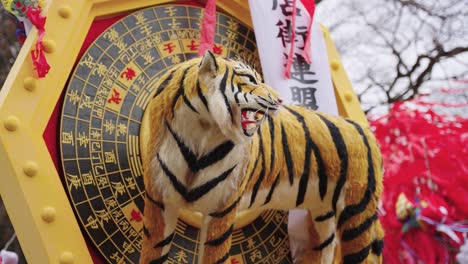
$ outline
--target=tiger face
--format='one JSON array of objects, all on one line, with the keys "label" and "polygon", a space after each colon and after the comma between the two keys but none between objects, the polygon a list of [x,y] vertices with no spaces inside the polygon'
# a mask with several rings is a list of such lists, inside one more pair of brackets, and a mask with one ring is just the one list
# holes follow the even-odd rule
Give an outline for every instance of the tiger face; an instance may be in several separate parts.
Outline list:
[{"label": "tiger face", "polygon": [[213,119],[217,122],[222,132],[227,136],[231,138],[234,142],[239,143],[253,136],[260,126],[263,121],[270,115],[275,114],[280,108],[282,101],[276,91],[264,83],[260,75],[253,69],[240,61],[220,58],[216,58],[210,51],[207,51],[201,61],[199,68],[199,79],[208,89],[209,93],[208,102]]}]

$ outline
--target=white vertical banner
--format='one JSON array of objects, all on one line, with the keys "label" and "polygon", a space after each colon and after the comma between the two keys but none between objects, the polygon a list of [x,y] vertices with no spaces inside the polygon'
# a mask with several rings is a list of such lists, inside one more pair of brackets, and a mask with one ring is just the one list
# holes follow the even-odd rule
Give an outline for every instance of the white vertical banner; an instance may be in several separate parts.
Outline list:
[{"label": "white vertical banner", "polygon": [[[291,39],[293,7],[293,0],[249,0],[250,9],[254,27],[258,50],[265,82],[280,93],[285,103],[304,106],[311,109],[331,114],[338,115],[335,95],[331,78],[329,62],[323,33],[318,22],[314,21],[310,30],[311,38],[310,52],[311,64],[308,64],[302,56],[307,38],[307,30],[310,23],[310,16],[300,0],[296,0],[295,40]],[[290,210],[288,224],[288,230],[291,253],[294,261],[298,261],[306,250],[310,250],[313,246],[310,241],[308,227],[310,215],[304,210]],[[294,40],[294,46],[291,70],[289,80],[285,74],[287,61],[289,56],[290,46]]]},{"label": "white vertical banner", "polygon": [[[307,63],[301,55],[304,48],[310,16],[300,0],[296,0],[296,8],[295,39],[291,40],[293,4],[293,0],[249,0],[250,9],[264,78],[266,83],[278,91],[282,96],[283,101],[288,104],[302,105],[310,109],[338,115],[335,96],[331,79],[330,69],[324,37],[319,24],[314,21],[311,31],[311,65]],[[292,41],[294,41],[294,48],[290,78],[285,78],[285,66],[288,58],[290,47]]]}]

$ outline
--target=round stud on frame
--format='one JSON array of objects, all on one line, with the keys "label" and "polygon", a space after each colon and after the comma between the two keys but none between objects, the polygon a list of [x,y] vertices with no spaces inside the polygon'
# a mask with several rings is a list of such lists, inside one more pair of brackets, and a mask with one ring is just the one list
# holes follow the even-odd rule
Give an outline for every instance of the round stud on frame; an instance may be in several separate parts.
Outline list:
[{"label": "round stud on frame", "polygon": [[55,41],[54,41],[50,39],[44,39],[43,42],[44,51],[47,53],[53,53],[55,51],[56,45]]},{"label": "round stud on frame", "polygon": [[62,6],[58,8],[58,12],[59,16],[66,19],[70,17],[72,13],[72,9],[68,6],[64,5],[65,6]]},{"label": "round stud on frame", "polygon": [[27,161],[29,162],[26,162],[23,168],[23,171],[27,176],[32,177],[36,175],[37,175],[38,171],[39,168],[37,163],[31,161]]},{"label": "round stud on frame", "polygon": [[23,82],[23,85],[25,89],[29,91],[33,91],[34,90],[36,86],[35,79],[32,77],[26,77]]},{"label": "round stud on frame", "polygon": [[4,126],[7,130],[12,131],[18,130],[17,129],[19,125],[19,119],[17,117],[13,116],[8,116],[4,121]]},{"label": "round stud on frame", "polygon": [[347,102],[351,102],[353,98],[353,94],[349,91],[346,91],[344,94],[345,99]]},{"label": "round stud on frame", "polygon": [[340,67],[340,65],[338,61],[334,60],[332,60],[331,63],[331,68],[335,71],[337,71]]},{"label": "round stud on frame", "polygon": [[56,209],[53,207],[48,206],[44,208],[43,209],[41,213],[41,217],[45,222],[50,223],[54,221],[56,216]]},{"label": "round stud on frame", "polygon": [[66,252],[62,252],[59,259],[59,263],[62,264],[73,264],[74,262],[74,256],[71,252],[65,251]]}]

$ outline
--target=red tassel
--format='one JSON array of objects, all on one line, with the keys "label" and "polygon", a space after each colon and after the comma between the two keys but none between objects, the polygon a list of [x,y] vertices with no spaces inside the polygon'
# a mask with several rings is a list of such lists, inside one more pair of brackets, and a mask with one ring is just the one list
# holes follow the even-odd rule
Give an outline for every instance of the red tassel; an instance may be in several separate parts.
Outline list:
[{"label": "red tassel", "polygon": [[213,45],[214,41],[215,30],[216,18],[216,0],[208,0],[205,7],[202,26],[200,43],[199,48],[199,56],[203,56],[206,50],[212,50]]},{"label": "red tassel", "polygon": [[305,41],[304,49],[302,53],[302,56],[308,64],[311,64],[311,31],[315,13],[315,0],[302,0],[302,2],[309,14],[310,18],[310,22],[307,29],[307,37]]},{"label": "red tassel", "polygon": [[36,43],[36,49],[31,51],[31,54],[34,67],[37,73],[39,78],[44,78],[51,68],[47,61],[44,52],[43,45],[42,41],[45,34],[45,27],[46,17],[41,15],[41,9],[37,7],[33,6],[28,6],[25,15],[38,30],[38,35]]},{"label": "red tassel", "polygon": [[296,22],[296,1],[298,0],[293,0],[293,5],[291,22],[291,26],[292,30],[291,35],[291,40],[289,52],[287,60],[285,72],[285,76],[289,79],[290,78],[291,68],[292,63],[294,55],[294,50]]}]

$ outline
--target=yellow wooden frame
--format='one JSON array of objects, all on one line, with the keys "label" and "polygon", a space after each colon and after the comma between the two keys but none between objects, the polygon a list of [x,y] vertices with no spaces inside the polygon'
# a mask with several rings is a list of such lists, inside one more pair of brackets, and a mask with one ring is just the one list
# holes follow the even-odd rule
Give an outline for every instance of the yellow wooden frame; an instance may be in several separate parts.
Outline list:
[{"label": "yellow wooden frame", "polygon": [[[160,4],[177,2],[172,0],[136,0],[128,1],[106,0],[50,0],[45,8],[47,19],[44,44],[51,69],[47,77],[40,79],[35,78],[33,67],[30,57],[30,50],[34,47],[37,31],[32,29],[4,85],[0,94],[0,192],[25,254],[30,263],[93,263],[78,223],[42,136],[56,104],[64,88],[85,37],[92,23],[95,18]],[[366,120],[340,62],[337,52],[325,28],[324,29],[329,58],[331,62],[332,76],[340,113],[361,122]],[[237,18],[247,25],[252,25],[247,0],[218,0],[218,7]]]}]

